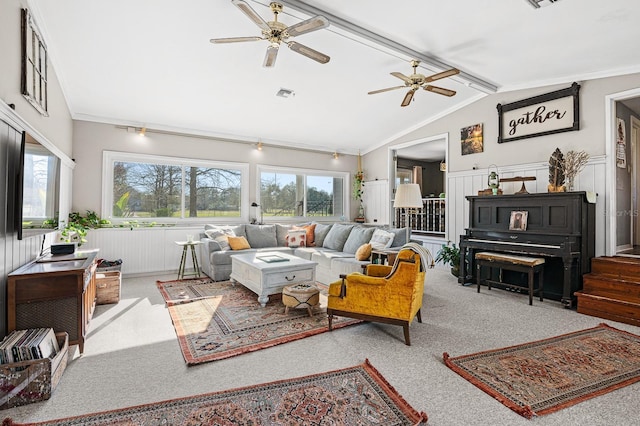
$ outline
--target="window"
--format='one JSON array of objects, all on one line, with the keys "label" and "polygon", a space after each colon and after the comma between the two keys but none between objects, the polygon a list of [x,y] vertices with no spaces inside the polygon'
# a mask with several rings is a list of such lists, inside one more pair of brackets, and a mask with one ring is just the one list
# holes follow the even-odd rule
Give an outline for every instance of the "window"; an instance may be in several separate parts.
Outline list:
[{"label": "window", "polygon": [[244,213],[249,196],[243,193],[242,188],[246,188],[247,165],[144,155],[112,152],[105,152],[104,157],[103,211],[101,216],[116,219],[190,219],[203,218],[223,221],[228,218],[237,222],[239,218],[248,216]]},{"label": "window", "polygon": [[27,9],[22,9],[22,95],[43,115],[48,117],[47,74],[47,61],[48,59],[47,50],[42,38],[30,14]]},{"label": "window", "polygon": [[311,217],[335,220],[346,215],[348,208],[348,173],[334,173],[310,170],[258,166],[258,171],[260,191],[260,202],[263,216],[275,219],[290,217]]}]

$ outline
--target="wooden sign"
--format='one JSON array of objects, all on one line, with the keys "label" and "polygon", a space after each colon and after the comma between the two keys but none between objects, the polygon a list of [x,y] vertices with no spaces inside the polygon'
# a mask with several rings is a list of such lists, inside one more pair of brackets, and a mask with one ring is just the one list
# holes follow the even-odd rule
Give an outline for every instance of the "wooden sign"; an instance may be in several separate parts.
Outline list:
[{"label": "wooden sign", "polygon": [[574,82],[571,87],[507,104],[498,104],[499,126],[498,143],[508,142],[528,138],[569,131],[579,130],[579,94],[580,85]]}]

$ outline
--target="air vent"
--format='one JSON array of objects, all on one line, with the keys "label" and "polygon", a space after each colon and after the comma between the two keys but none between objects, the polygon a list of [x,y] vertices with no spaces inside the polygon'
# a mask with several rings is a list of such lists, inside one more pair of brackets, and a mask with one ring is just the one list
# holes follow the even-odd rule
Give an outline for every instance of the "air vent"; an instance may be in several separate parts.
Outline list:
[{"label": "air vent", "polygon": [[276,96],[286,98],[293,97],[295,96],[295,92],[293,90],[289,89],[281,88],[276,94]]},{"label": "air vent", "polygon": [[559,1],[560,0],[526,0],[527,2],[537,9],[543,7],[548,6]]}]

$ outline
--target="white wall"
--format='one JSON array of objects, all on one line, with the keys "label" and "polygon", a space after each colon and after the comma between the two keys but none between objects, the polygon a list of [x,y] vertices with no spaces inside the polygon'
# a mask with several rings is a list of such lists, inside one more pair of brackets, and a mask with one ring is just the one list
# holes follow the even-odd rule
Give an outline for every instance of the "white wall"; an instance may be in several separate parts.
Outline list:
[{"label": "white wall", "polygon": [[51,59],[48,64],[48,109],[49,117],[43,116],[21,95],[21,9],[27,7],[27,0],[1,0],[0,5],[0,28],[2,32],[0,40],[0,99],[7,104],[14,104],[16,113],[43,135],[65,154],[70,157],[72,153],[72,119]]},{"label": "white wall", "polygon": [[[499,166],[546,161],[557,146],[564,152],[571,150],[585,150],[592,156],[605,155],[605,95],[640,87],[640,73],[623,76],[599,79],[580,82],[580,130],[498,144],[498,115],[496,107],[498,103],[505,104],[568,87],[573,83],[569,81],[565,84],[489,95],[462,109],[411,132],[386,145],[365,154],[363,158],[366,179],[386,179],[388,167],[388,146],[409,142],[444,133],[449,133],[449,154],[447,167],[449,172],[472,170],[475,164],[478,169],[485,169],[492,164]],[[483,122],[484,152],[462,156],[460,142],[460,128]]]},{"label": "white wall", "polygon": [[[456,242],[468,224],[468,203],[464,197],[468,195],[475,195],[479,189],[486,188],[487,169],[490,164],[497,164],[501,177],[526,176],[537,176],[537,181],[527,183],[530,192],[546,192],[548,180],[548,160],[554,149],[559,148],[565,153],[570,150],[584,150],[590,154],[592,160],[576,180],[576,190],[592,191],[598,193],[596,209],[596,255],[605,255],[607,234],[605,165],[607,161],[605,141],[605,96],[640,87],[640,73],[624,76],[599,79],[580,82],[580,130],[498,144],[498,117],[496,105],[510,103],[570,86],[571,82],[566,84],[490,95],[456,112],[424,126],[390,143],[365,154],[363,160],[366,179],[386,179],[388,174],[388,147],[445,133],[449,133],[447,185],[447,238]],[[484,126],[484,152],[462,156],[460,144],[460,128],[482,122]],[[520,183],[503,185],[506,194],[513,193],[520,188]]]},{"label": "white wall", "polygon": [[[74,121],[74,158],[76,163],[73,187],[73,210],[83,212],[90,209],[100,213],[101,205],[102,177],[102,159],[104,150],[191,158],[207,160],[228,161],[250,164],[250,174],[249,179],[250,187],[249,200],[255,200],[257,183],[256,168],[258,164],[263,165],[296,167],[328,171],[348,171],[351,179],[357,167],[357,157],[343,154],[336,160],[327,152],[314,152],[266,146],[259,152],[253,144],[239,143],[196,137],[164,134],[147,131],[144,137],[113,125],[83,121]],[[351,199],[351,210],[353,218],[357,206],[355,202]],[[351,187],[349,183],[349,196]]]}]

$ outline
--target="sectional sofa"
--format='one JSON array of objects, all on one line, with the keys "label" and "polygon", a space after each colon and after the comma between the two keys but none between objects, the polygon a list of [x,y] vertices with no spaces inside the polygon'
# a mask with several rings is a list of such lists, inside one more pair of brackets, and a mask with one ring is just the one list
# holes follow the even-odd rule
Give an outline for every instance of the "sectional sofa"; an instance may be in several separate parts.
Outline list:
[{"label": "sectional sofa", "polygon": [[[362,271],[362,265],[369,262],[368,257],[362,258],[363,245],[370,244],[375,248],[399,248],[406,243],[406,228],[393,229],[347,223],[338,223],[328,224],[313,222],[298,225],[280,224],[257,225],[247,224],[231,226],[205,225],[204,231],[201,235],[200,256],[200,265],[204,273],[215,281],[229,280],[231,272],[231,255],[240,253],[272,251],[279,251],[317,262],[316,278],[319,282],[327,284],[339,279],[340,274]],[[305,229],[305,245],[293,247],[288,241],[288,234]]]}]

